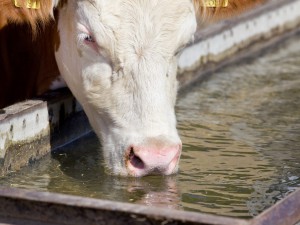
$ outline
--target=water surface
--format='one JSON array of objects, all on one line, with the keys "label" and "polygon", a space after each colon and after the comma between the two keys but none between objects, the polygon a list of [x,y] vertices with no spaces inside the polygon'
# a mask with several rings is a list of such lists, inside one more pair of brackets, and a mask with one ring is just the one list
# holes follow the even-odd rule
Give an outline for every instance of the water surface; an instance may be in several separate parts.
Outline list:
[{"label": "water surface", "polygon": [[70,194],[105,199],[202,212],[244,218],[248,218],[256,215],[300,186],[300,37],[295,37],[260,57],[251,59],[226,68],[214,74],[209,80],[194,87],[186,94],[179,97],[176,109],[179,130],[183,143],[183,152],[180,164],[180,171],[177,175],[165,177],[157,176],[150,176],[139,179],[115,177],[108,175],[102,165],[101,147],[95,135],[91,134],[67,146],[62,148],[38,162],[18,172],[0,180],[0,184],[7,186]]}]

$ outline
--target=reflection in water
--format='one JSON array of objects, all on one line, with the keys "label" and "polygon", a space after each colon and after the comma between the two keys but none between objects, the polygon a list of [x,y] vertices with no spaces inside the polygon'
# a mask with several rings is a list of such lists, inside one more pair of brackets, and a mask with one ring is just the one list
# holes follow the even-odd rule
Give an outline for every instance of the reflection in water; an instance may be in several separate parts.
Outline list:
[{"label": "reflection in water", "polygon": [[[184,144],[184,149],[179,183],[183,198],[183,207],[187,209],[243,217],[254,216],[280,199],[300,185],[300,79],[300,45],[298,39],[284,45],[279,50],[270,52],[265,56],[239,66],[226,68],[221,72],[216,73],[212,79],[202,84],[181,98],[178,103],[177,111],[180,133]],[[189,187],[185,186],[183,182],[190,182]]]},{"label": "reflection in water", "polygon": [[109,175],[102,166],[102,157],[99,143],[96,137],[92,134],[65,147],[22,171],[3,178],[0,182],[5,185],[105,199],[187,210],[197,211],[230,216],[247,218],[256,215],[300,186],[300,37],[283,44],[279,49],[270,52],[264,56],[238,65],[226,68],[216,74],[208,81],[194,87],[190,92],[180,97],[176,109],[180,134],[184,144],[179,174],[165,177],[157,176],[150,176],[139,179],[117,177]]},{"label": "reflection in water", "polygon": [[55,192],[82,196],[127,202],[132,202],[154,206],[167,207],[173,209],[180,209],[180,195],[177,186],[177,176],[169,176],[165,177],[159,176],[150,176],[143,179],[118,177],[109,175],[105,170],[101,163],[103,159],[101,153],[98,140],[94,134],[91,134],[75,142],[52,153],[52,157],[48,156],[36,163],[31,167],[26,168],[19,172],[4,179],[1,183],[8,184],[13,187]]}]

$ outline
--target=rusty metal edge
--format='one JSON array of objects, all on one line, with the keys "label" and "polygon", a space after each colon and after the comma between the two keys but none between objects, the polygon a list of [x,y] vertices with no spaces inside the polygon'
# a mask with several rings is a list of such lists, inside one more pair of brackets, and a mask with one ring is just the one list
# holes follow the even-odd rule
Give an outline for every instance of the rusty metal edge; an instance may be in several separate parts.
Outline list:
[{"label": "rusty metal edge", "polygon": [[106,200],[101,200],[54,193],[40,192],[11,188],[0,188],[0,224],[3,218],[12,218],[61,224],[70,224],[74,225],[79,224],[106,224],[102,222],[110,221],[110,224],[124,224],[124,220],[132,224],[192,224],[237,225],[249,225],[249,220],[238,219],[199,213],[175,210],[163,208],[157,208],[136,204],[115,202]]},{"label": "rusty metal edge", "polygon": [[250,224],[253,225],[293,225],[300,221],[300,188],[298,188],[298,189],[290,194],[286,197],[281,200],[274,205],[257,216],[252,220]]}]

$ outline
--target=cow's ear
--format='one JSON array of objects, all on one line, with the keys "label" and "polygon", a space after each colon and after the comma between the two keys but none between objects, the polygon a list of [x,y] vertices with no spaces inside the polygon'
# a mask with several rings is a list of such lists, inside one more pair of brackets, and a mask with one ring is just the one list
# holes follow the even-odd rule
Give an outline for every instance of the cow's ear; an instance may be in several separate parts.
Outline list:
[{"label": "cow's ear", "polygon": [[30,24],[34,32],[37,28],[37,24],[46,24],[51,18],[53,14],[53,10],[55,6],[59,3],[59,0],[0,0],[0,20],[1,18],[0,25],[1,28],[8,23],[25,23]]},{"label": "cow's ear", "polygon": [[196,11],[199,18],[204,19],[204,20],[209,22],[227,18],[235,16],[243,12],[259,5],[267,1],[268,0],[193,0]]}]

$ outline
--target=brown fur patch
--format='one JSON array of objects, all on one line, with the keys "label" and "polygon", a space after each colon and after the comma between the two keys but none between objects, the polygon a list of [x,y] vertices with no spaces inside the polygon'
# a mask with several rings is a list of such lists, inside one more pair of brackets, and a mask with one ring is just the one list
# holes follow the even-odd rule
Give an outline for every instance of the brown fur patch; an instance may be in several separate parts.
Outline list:
[{"label": "brown fur patch", "polygon": [[0,30],[0,81],[1,86],[0,91],[0,108],[19,101],[34,97],[47,91],[52,82],[59,74],[59,73],[54,55],[54,49],[53,42],[56,26],[54,23],[48,23],[44,28],[40,30],[35,39],[32,39],[32,35],[30,27],[28,24],[11,24]]},{"label": "brown fur patch", "polygon": [[[25,7],[19,8],[15,6],[12,0],[0,0],[0,29],[9,23],[28,23],[34,32],[42,25],[48,23],[51,18],[52,8],[52,0],[41,0],[41,5],[40,9],[36,10],[37,9],[28,9]],[[25,0],[19,0],[19,4],[24,5],[25,5]]]},{"label": "brown fur patch", "polygon": [[0,0],[0,75],[0,108],[19,101],[34,97],[47,91],[53,80],[56,79],[59,73],[54,55],[55,47],[58,47],[60,43],[56,23],[51,18],[50,11],[51,13],[52,0],[41,0],[41,9],[37,10],[31,9],[16,8],[11,0]]}]

